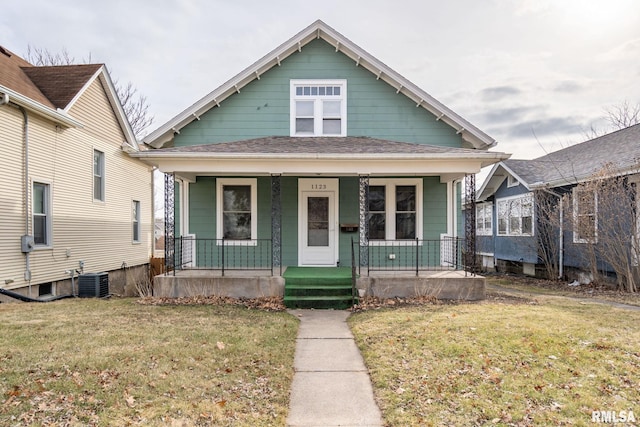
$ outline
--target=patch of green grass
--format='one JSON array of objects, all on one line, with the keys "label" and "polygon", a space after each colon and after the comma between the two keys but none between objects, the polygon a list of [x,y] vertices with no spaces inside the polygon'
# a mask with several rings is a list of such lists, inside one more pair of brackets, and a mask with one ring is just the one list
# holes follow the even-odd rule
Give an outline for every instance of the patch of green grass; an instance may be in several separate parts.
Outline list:
[{"label": "patch of green grass", "polygon": [[271,313],[226,305],[176,306],[140,306],[130,299],[83,299],[41,304],[0,304],[0,425],[203,425],[230,426],[283,425],[287,415],[298,321],[286,313]]},{"label": "patch of green grass", "polygon": [[640,313],[566,301],[549,300],[542,305],[510,305],[493,303],[428,306],[390,310],[365,311],[350,317],[349,322],[370,372],[376,396],[386,422],[392,426],[491,425],[588,425],[593,410],[632,411],[639,417],[640,410]]}]

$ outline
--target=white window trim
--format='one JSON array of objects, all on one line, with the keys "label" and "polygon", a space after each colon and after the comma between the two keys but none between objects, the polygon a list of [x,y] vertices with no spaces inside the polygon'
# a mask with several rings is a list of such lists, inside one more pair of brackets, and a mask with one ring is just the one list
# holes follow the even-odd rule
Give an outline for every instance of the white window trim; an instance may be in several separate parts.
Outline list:
[{"label": "white window trim", "polygon": [[[580,239],[578,233],[574,228],[573,233],[573,243],[598,243],[598,200],[597,193],[594,191],[594,232],[594,238],[592,242],[586,239]],[[573,220],[576,225],[578,222],[578,215],[579,217],[578,208],[578,201],[576,195],[577,191],[586,191],[575,186],[572,190]]]},{"label": "white window trim", "polygon": [[[485,203],[481,203],[476,206],[477,210],[476,211],[476,235],[489,236],[493,235],[493,204],[489,202]],[[487,230],[484,226],[486,217],[486,212],[488,208],[491,208],[490,222],[490,226]],[[479,212],[482,212],[483,225],[482,230],[478,229],[477,225],[477,221],[479,216]]]},{"label": "white window trim", "polygon": [[[106,203],[106,154],[104,151],[94,147],[91,154],[92,154],[91,165],[92,171],[91,175],[92,179],[92,200],[97,203]],[[101,170],[102,174],[101,179],[101,189],[102,199],[95,199],[95,179],[94,158],[96,150],[102,154]]]},{"label": "white window trim", "polygon": [[[496,226],[496,236],[505,237],[521,236],[524,237],[533,237],[535,234],[535,203],[533,193],[529,192],[513,196],[497,199],[495,204]],[[512,233],[510,228],[510,224],[509,217],[507,219],[507,230],[505,234],[500,233],[499,227],[500,213],[500,202],[505,202],[517,199],[525,199],[530,197],[531,201],[531,222],[532,220],[531,229],[531,233],[522,233],[522,231],[518,233]],[[522,230],[522,220],[522,216],[520,216],[520,230]]]},{"label": "white window trim", "polygon": [[[327,136],[344,137],[347,133],[347,79],[318,79],[308,80],[304,79],[298,80],[293,78],[290,82],[290,136],[295,137],[318,137]],[[326,135],[322,135],[322,108],[318,108],[318,104],[323,100],[341,100],[341,130],[340,134]],[[296,134],[296,101],[305,101],[315,101],[314,114],[314,131],[313,135],[302,135]],[[305,96],[296,96],[296,86],[305,86],[303,85],[316,86],[314,85],[337,86],[341,86],[341,95],[338,97],[333,96],[325,98],[319,95]]]},{"label": "white window trim", "polygon": [[516,178],[511,175],[508,175],[507,178],[507,187],[509,188],[518,186],[521,183]]},{"label": "white window trim", "polygon": [[[141,201],[133,199],[131,204],[132,212],[132,244],[142,244],[142,238],[141,234],[142,230],[141,225]],[[135,234],[133,231],[133,225],[135,224],[137,229],[138,239],[135,239]],[[138,206],[136,210],[137,218],[133,214],[133,208],[136,202]]]},{"label": "white window trim", "polygon": [[31,235],[35,237],[34,228],[34,223],[33,219],[34,215],[34,184],[42,184],[47,186],[48,191],[46,204],[47,208],[46,222],[47,234],[46,236],[47,244],[34,244],[34,250],[44,250],[53,248],[53,232],[52,228],[53,224],[53,185],[51,181],[42,179],[32,178],[30,192],[31,190],[31,216],[30,220],[31,224]]},{"label": "white window trim", "polygon": [[218,178],[216,181],[216,232],[217,244],[222,246],[223,230],[223,186],[232,185],[247,185],[251,187],[251,240],[224,240],[225,246],[257,246],[257,224],[258,220],[257,211],[257,179],[253,178]]},{"label": "white window trim", "polygon": [[396,194],[395,187],[412,185],[416,187],[416,239],[423,240],[423,180],[418,178],[412,179],[401,178],[397,179],[387,178],[382,179],[374,178],[369,180],[369,186],[385,186],[385,223],[392,226],[385,227],[385,240],[373,240],[369,239],[369,246],[410,246],[416,244],[415,239],[395,240],[395,236]]}]

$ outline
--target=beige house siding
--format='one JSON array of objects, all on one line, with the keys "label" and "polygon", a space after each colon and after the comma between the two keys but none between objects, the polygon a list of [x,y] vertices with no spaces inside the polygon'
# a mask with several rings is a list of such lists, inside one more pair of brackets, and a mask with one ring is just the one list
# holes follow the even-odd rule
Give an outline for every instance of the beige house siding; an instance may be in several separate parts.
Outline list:
[{"label": "beige house siding", "polygon": [[[129,267],[147,263],[150,256],[153,236],[151,196],[151,175],[149,167],[129,157],[120,147],[125,139],[100,82],[97,78],[76,102],[68,114],[83,123],[83,128],[61,128],[30,113],[29,136],[29,182],[39,181],[51,184],[52,212],[52,246],[45,248],[37,248],[29,255],[32,275],[31,285],[66,279],[65,270],[78,268],[80,260],[84,261],[84,272],[98,272],[120,269],[123,264]],[[24,279],[25,257],[20,251],[20,237],[24,232],[24,214],[20,213],[23,198],[22,169],[22,118],[19,111],[5,105],[1,109],[0,130],[11,134],[10,160],[0,172],[3,183],[9,187],[9,192],[1,191],[2,198],[10,198],[9,205],[18,205],[11,209],[0,207],[0,226],[3,230],[0,242],[0,258],[11,261],[0,264],[0,285],[8,289],[29,285]],[[105,202],[93,200],[93,154],[94,148],[105,153]],[[135,199],[141,203],[141,231],[139,244],[132,241],[132,204]],[[13,280],[9,285],[3,282],[9,278]],[[10,229],[8,236],[4,232],[5,227]]]},{"label": "beige house siding", "polygon": [[0,143],[3,167],[0,168],[0,182],[2,186],[0,193],[0,286],[7,288],[20,286],[24,283],[23,276],[25,261],[20,249],[20,236],[25,232],[23,183],[24,178],[22,164],[23,153],[22,132],[23,120],[21,112],[15,108],[3,105],[0,109]]}]

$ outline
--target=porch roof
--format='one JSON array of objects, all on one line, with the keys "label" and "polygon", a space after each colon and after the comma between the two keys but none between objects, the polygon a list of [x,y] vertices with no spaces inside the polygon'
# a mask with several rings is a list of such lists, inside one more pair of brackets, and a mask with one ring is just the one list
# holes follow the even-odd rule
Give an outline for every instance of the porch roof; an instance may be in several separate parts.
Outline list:
[{"label": "porch roof", "polygon": [[203,174],[217,173],[222,174],[236,173],[259,174],[368,174],[431,175],[476,173],[483,167],[508,158],[509,154],[469,149],[392,141],[368,137],[305,137],[271,136],[240,141],[150,150],[132,154],[159,168],[162,172],[183,172]]},{"label": "porch roof", "polygon": [[165,172],[183,172],[205,174],[327,174],[376,174],[427,175],[476,173],[483,167],[508,158],[506,153],[392,141],[368,137],[303,137],[271,136],[240,141],[151,150],[132,154]]}]

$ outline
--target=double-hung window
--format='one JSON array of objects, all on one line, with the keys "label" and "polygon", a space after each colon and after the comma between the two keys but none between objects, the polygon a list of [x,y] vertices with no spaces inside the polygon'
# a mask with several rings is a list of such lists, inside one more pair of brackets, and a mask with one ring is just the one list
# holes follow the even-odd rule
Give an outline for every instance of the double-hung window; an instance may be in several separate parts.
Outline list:
[{"label": "double-hung window", "polygon": [[140,201],[134,200],[132,204],[132,239],[134,243],[140,242]]},{"label": "double-hung window", "polygon": [[491,203],[484,203],[476,206],[476,235],[492,235],[492,227],[493,207]]},{"label": "double-hung window", "polygon": [[291,104],[290,108],[291,122],[291,136],[346,136],[346,80],[292,80],[290,91]]},{"label": "double-hung window", "polygon": [[98,150],[94,149],[93,158],[93,199],[99,201],[105,201],[105,160],[104,153]]},{"label": "double-hung window", "polygon": [[411,240],[422,237],[421,218],[422,182],[418,179],[409,179],[387,180],[371,179],[369,189],[368,221],[369,241],[400,240]]},{"label": "double-hung window", "polygon": [[257,239],[257,188],[256,179],[242,179],[244,178],[232,179],[217,179],[217,199],[218,203],[217,230],[217,238],[232,241],[250,241]]},{"label": "double-hung window", "polygon": [[573,196],[574,226],[573,239],[574,243],[597,243],[597,195],[595,191],[576,187],[573,190]]},{"label": "double-hung window", "polygon": [[511,236],[533,236],[533,196],[531,192],[526,194],[497,200],[498,228],[498,235]]},{"label": "double-hung window", "polygon": [[51,192],[49,184],[38,182],[33,182],[32,205],[32,221],[34,242],[36,246],[51,246]]}]

